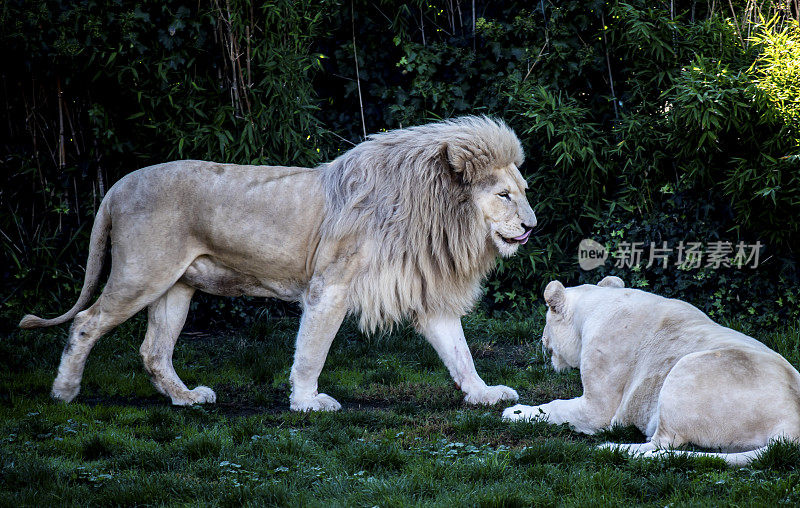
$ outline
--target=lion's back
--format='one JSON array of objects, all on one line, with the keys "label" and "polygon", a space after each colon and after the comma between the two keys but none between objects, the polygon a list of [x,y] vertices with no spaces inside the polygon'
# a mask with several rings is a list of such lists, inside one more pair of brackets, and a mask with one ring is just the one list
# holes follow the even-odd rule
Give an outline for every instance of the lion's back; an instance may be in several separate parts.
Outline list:
[{"label": "lion's back", "polygon": [[191,244],[194,251],[253,260],[267,258],[289,261],[316,241],[325,209],[324,195],[319,184],[318,170],[306,168],[223,164],[203,161],[185,160],[164,163],[140,169],[127,175],[114,185],[105,198],[113,219],[112,241],[128,244],[138,241],[151,243],[153,247],[174,248]]}]

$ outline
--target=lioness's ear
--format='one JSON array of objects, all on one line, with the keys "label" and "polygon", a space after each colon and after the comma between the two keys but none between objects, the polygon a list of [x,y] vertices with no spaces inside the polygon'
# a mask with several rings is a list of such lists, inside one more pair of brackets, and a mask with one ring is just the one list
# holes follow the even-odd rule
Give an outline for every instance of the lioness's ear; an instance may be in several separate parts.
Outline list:
[{"label": "lioness's ear", "polygon": [[554,280],[547,285],[544,291],[544,298],[553,313],[562,313],[564,310],[566,296],[565,293],[565,288],[561,282]]},{"label": "lioness's ear", "polygon": [[624,282],[621,278],[614,276],[607,276],[597,283],[597,286],[603,287],[607,287],[624,288],[625,286]]}]

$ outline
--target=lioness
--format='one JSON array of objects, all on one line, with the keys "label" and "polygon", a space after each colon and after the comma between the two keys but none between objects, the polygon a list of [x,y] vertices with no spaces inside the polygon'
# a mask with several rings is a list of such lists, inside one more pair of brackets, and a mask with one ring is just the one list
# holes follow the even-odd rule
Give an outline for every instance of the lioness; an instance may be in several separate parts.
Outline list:
[{"label": "lioness", "polygon": [[[486,385],[476,371],[459,321],[479,296],[481,282],[499,255],[510,256],[528,239],[537,220],[526,198],[526,183],[518,169],[524,155],[517,136],[503,122],[483,117],[464,117],[375,135],[329,163],[316,168],[246,166],[197,161],[171,162],[141,169],[125,176],[110,189],[99,207],[92,231],[85,279],[78,301],[65,315],[47,320],[28,314],[19,324],[24,328],[51,326],[75,318],[51,392],[54,398],[69,402],[78,394],[86,358],[97,339],[147,306],[148,328],[140,352],[154,387],[177,405],[216,402],[215,392],[203,385],[189,390],[172,369],[172,354],[196,289],[222,296],[251,295],[301,302],[303,310],[290,377],[292,410],[339,410],[340,403],[318,390],[317,382],[333,338],[347,312],[360,313],[362,329],[370,331],[408,318],[436,350],[469,404],[488,404],[519,398],[513,388]],[[108,236],[111,240],[112,267],[107,284],[96,302],[83,312],[97,286]]]},{"label": "lioness", "polygon": [[539,406],[516,405],[505,410],[502,416],[508,420],[543,418],[554,424],[567,423],[578,431],[590,434],[613,425],[635,425],[651,440],[643,444],[611,445],[637,454],[652,455],[663,453],[663,449],[689,444],[734,453],[713,453],[677,452],[720,457],[732,464],[743,464],[755,457],[773,440],[781,438],[800,440],[800,374],[789,362],[757,340],[715,323],[701,311],[687,303],[624,287],[622,279],[607,276],[599,284],[567,288],[557,281],[550,282],[543,293],[549,309],[541,345],[550,352],[554,369],[580,368],[584,394],[572,400],[555,400]]}]

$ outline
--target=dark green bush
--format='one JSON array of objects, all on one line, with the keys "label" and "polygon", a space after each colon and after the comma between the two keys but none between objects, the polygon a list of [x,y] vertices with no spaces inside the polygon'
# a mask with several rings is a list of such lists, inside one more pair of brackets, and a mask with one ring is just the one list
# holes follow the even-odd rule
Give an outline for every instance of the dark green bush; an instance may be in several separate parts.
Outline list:
[{"label": "dark green bush", "polygon": [[[205,158],[240,163],[314,165],[359,142],[366,133],[468,113],[486,113],[504,118],[519,133],[528,157],[523,169],[540,222],[537,236],[513,259],[502,260],[488,284],[484,304],[490,312],[530,309],[551,277],[572,283],[594,278],[598,273],[581,274],[575,257],[579,240],[592,236],[611,247],[625,234],[635,241],[709,239],[763,241],[768,259],[763,269],[737,272],[619,271],[626,280],[661,293],[683,297],[719,314],[746,311],[761,316],[794,316],[792,296],[798,286],[796,260],[800,198],[800,79],[798,14],[792,4],[778,3],[752,9],[742,0],[722,9],[718,2],[571,1],[561,2],[378,2],[324,0],[302,4],[286,0],[183,3],[148,0],[133,5],[115,1],[9,0],[0,11],[6,62],[2,68],[2,93],[8,119],[0,148],[6,177],[0,199],[4,328],[9,328],[25,309],[54,314],[67,308],[80,289],[89,227],[102,194],[124,174],[148,164],[176,158]],[[204,327],[216,321],[238,324],[251,319],[261,301],[200,298]],[[287,307],[269,307],[276,316],[288,313]]]}]

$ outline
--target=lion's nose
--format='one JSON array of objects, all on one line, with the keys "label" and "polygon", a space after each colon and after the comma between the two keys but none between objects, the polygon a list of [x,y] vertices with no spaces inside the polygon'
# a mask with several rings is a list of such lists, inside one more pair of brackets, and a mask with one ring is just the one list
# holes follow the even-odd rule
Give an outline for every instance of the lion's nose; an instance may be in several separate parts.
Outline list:
[{"label": "lion's nose", "polygon": [[522,223],[522,227],[526,230],[535,228],[538,221],[536,220],[536,216],[532,212],[531,215],[529,219],[525,219]]}]

